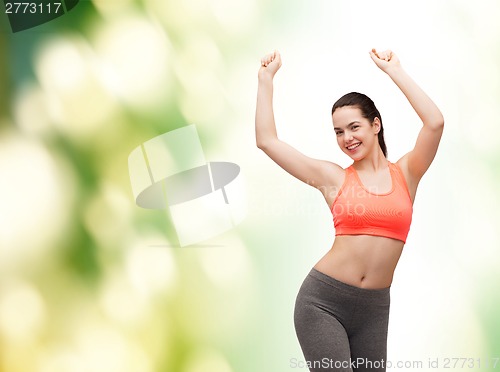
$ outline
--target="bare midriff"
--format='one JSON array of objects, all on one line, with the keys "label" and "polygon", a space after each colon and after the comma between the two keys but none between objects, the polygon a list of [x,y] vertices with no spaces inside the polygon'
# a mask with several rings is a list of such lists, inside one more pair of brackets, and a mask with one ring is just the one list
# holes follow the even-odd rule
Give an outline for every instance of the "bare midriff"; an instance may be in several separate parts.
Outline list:
[{"label": "bare midriff", "polygon": [[341,235],[336,236],[332,247],[319,261],[313,268],[344,283],[362,288],[373,289],[387,288],[391,285],[395,269],[401,255],[404,244],[402,241],[384,237],[364,235]]}]

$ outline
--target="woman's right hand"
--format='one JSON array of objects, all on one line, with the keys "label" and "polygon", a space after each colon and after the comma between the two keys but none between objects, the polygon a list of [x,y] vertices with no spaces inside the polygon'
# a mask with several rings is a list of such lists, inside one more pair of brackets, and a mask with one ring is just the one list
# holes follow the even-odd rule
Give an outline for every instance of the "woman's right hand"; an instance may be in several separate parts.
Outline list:
[{"label": "woman's right hand", "polygon": [[265,77],[273,79],[276,73],[282,65],[281,61],[281,57],[278,51],[274,51],[274,52],[265,56],[261,59],[261,66],[258,73],[259,78],[265,78]]}]

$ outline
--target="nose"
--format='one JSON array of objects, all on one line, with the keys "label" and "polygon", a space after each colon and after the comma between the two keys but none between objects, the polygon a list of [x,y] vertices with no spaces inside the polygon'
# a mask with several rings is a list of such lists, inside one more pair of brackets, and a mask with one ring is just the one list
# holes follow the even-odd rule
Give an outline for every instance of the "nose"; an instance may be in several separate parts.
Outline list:
[{"label": "nose", "polygon": [[345,132],[344,137],[345,137],[345,141],[348,143],[352,141],[353,139],[352,133],[348,132]]}]

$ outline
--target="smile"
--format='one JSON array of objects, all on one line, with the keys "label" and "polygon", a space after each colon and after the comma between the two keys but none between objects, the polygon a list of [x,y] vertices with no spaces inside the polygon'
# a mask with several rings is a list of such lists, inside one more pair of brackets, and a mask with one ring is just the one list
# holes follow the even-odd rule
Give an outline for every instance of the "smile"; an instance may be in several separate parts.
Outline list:
[{"label": "smile", "polygon": [[360,141],[359,143],[358,143],[348,146],[347,147],[348,150],[352,150],[358,147],[361,143]]}]

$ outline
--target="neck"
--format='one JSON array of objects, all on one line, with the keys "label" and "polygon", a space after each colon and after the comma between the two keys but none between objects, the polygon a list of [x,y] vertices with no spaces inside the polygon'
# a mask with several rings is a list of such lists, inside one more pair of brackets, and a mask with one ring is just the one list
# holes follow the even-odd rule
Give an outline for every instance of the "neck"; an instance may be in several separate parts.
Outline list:
[{"label": "neck", "polygon": [[360,160],[354,161],[353,165],[356,170],[366,171],[371,172],[376,172],[382,169],[385,169],[388,165],[388,159],[384,155],[379,146],[376,152],[375,150],[374,153]]}]

